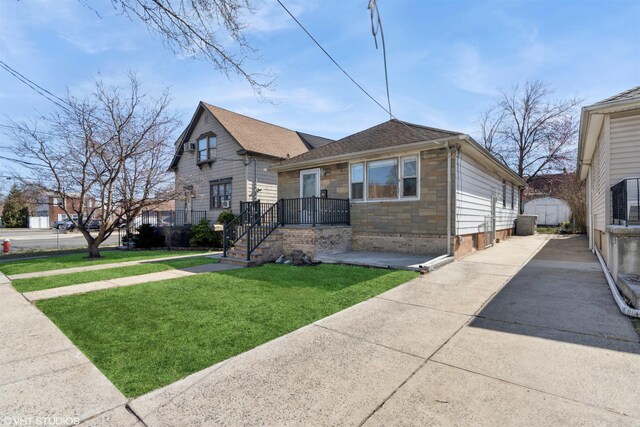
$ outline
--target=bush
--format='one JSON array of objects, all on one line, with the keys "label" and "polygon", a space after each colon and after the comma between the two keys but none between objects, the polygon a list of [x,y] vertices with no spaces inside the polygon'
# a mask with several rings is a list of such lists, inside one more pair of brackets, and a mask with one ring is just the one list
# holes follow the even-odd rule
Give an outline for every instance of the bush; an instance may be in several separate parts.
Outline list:
[{"label": "bush", "polygon": [[191,247],[222,247],[222,237],[220,233],[214,231],[211,227],[207,219],[203,218],[200,223],[191,227],[192,234],[189,243]]},{"label": "bush", "polygon": [[133,236],[132,239],[135,244],[136,248],[144,248],[163,247],[165,239],[163,235],[157,233],[155,227],[148,224],[142,224],[137,230],[138,233]]},{"label": "bush", "polygon": [[223,224],[227,224],[234,220],[236,217],[236,215],[232,213],[233,212],[229,210],[225,210],[220,213],[218,217],[218,223]]}]

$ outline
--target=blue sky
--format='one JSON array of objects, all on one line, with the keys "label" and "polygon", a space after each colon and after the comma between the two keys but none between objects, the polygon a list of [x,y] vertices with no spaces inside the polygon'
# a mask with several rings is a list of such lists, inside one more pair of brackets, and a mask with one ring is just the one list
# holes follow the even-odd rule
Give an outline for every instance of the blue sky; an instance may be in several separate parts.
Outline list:
[{"label": "blue sky", "polygon": [[[640,84],[640,1],[462,1],[378,0],[387,44],[392,109],[398,119],[475,134],[479,112],[493,104],[498,90],[531,78],[548,82],[560,97],[579,95],[588,104]],[[155,95],[170,86],[175,108],[186,123],[200,100],[297,130],[338,138],[384,121],[389,117],[345,78],[273,0],[258,2],[256,14],[248,17],[250,43],[260,50],[261,60],[246,63],[253,72],[270,71],[276,75],[276,89],[266,95],[272,102],[261,102],[245,82],[236,78],[229,79],[205,62],[175,55],[141,24],[116,13],[108,0],[87,1],[101,16],[77,0],[1,0],[0,5],[0,59],[56,94],[84,95],[99,74],[108,83],[124,83],[129,69],[137,72],[145,90]],[[374,48],[366,0],[282,0],[318,40],[375,97],[386,104],[381,51]],[[31,119],[50,111],[53,105],[0,69],[0,124],[13,120]]]}]

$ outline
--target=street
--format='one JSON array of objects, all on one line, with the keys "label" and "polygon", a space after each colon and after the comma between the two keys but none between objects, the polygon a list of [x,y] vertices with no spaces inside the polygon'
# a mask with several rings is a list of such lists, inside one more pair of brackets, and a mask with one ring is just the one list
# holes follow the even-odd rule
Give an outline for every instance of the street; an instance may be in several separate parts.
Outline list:
[{"label": "street", "polygon": [[[1,228],[0,231],[0,242],[7,238],[11,241],[11,253],[16,252],[63,249],[69,249],[84,248],[86,245],[86,239],[78,232],[67,232],[60,230],[58,236],[58,230],[52,229],[26,229],[22,228],[16,229]],[[114,246],[118,245],[118,235],[115,233],[101,245],[101,247]]]}]

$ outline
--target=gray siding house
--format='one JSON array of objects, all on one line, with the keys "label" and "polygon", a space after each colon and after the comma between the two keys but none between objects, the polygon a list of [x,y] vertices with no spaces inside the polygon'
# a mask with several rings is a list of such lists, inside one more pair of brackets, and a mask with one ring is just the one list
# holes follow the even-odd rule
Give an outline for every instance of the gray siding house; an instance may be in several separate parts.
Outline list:
[{"label": "gray siding house", "polygon": [[215,221],[223,210],[239,211],[241,201],[249,201],[258,199],[265,203],[275,203],[277,196],[277,173],[268,168],[284,159],[296,156],[327,143],[332,140],[291,130],[242,115],[204,102],[200,102],[190,122],[176,142],[174,156],[169,169],[174,172],[177,192],[181,195],[176,201],[176,209],[188,212],[199,211],[206,211],[209,219]]}]

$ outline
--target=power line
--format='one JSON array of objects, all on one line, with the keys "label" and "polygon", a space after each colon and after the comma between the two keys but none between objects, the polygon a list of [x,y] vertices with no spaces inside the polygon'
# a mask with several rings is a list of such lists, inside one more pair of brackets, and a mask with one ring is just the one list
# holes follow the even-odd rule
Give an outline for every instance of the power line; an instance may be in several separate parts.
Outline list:
[{"label": "power line", "polygon": [[[424,135],[402,121],[392,114],[390,110],[386,108],[367,91],[340,65],[303,25],[289,10],[282,2],[281,0],[276,0],[280,5],[297,24],[336,66],[339,70],[369,98],[392,118],[396,120],[412,132],[421,138],[425,138],[425,135]],[[440,144],[439,142],[435,142],[436,144]]]},{"label": "power line", "polygon": [[[380,15],[377,3],[377,0],[369,0],[368,9],[370,10],[371,26],[372,34],[374,38],[374,42],[377,50],[378,46],[377,41],[377,35],[378,31],[380,32],[382,45],[383,54],[383,58],[385,77],[386,91],[388,106],[389,113],[392,118],[391,110],[390,95],[389,89],[388,72],[387,62],[386,49],[384,34]],[[374,12],[376,13],[378,25],[376,29],[374,22]]]},{"label": "power line", "polygon": [[69,112],[71,111],[67,107],[75,108],[66,101],[31,80],[4,62],[0,60],[0,66],[17,79],[37,93],[66,111]]}]

